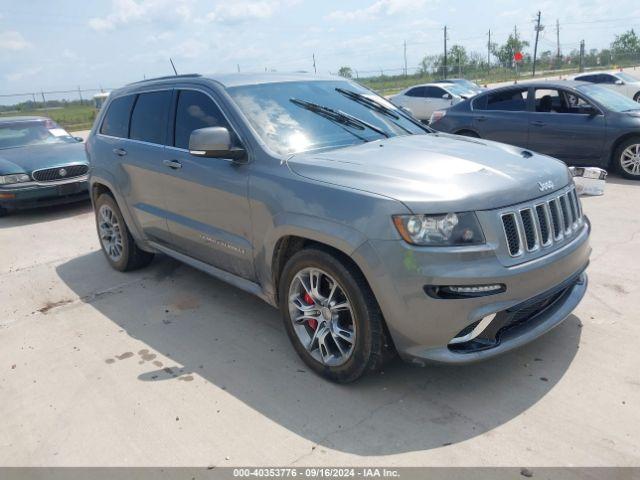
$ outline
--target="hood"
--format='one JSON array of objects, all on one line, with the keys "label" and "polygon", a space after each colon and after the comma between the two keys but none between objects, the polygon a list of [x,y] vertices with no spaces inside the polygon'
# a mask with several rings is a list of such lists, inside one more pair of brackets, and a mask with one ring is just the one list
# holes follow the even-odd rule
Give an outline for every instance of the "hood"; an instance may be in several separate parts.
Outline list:
[{"label": "hood", "polygon": [[[288,162],[291,169],[302,177],[386,196],[402,202],[415,213],[438,213],[493,209],[534,199],[566,186],[571,179],[566,165],[558,160],[515,147],[484,140],[438,133],[422,135],[401,136],[320,153],[312,152],[294,155]],[[542,192],[539,182],[549,186],[551,181],[554,185]]]},{"label": "hood", "polygon": [[36,145],[4,149],[0,149],[0,175],[19,173],[29,173],[35,170],[70,164],[87,163],[83,142],[76,143],[67,143]]}]

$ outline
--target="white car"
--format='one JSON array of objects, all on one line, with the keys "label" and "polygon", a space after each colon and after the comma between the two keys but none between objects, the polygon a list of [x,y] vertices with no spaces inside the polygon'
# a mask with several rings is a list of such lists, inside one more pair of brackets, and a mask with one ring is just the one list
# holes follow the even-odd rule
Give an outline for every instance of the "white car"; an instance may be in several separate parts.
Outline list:
[{"label": "white car", "polygon": [[640,102],[640,80],[624,72],[590,72],[575,76],[574,80],[598,84],[631,98],[636,102]]},{"label": "white car", "polygon": [[428,121],[434,111],[445,109],[463,100],[473,97],[476,93],[458,84],[452,83],[429,83],[427,84],[412,86],[388,98],[392,103],[399,107],[403,107],[411,111],[414,117],[424,122]]}]

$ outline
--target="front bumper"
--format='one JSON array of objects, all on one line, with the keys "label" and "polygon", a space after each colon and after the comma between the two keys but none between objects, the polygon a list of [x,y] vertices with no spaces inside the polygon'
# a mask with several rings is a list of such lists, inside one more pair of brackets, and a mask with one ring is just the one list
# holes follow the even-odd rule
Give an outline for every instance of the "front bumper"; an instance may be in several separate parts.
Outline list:
[{"label": "front bumper", "polygon": [[[563,321],[578,304],[586,292],[587,278],[585,272],[591,250],[588,241],[590,226],[586,220],[580,230],[570,242],[547,254],[517,265],[505,266],[497,257],[491,245],[437,252],[411,246],[401,241],[375,241],[364,244],[354,253],[357,263],[367,265],[365,273],[380,306],[398,353],[406,360],[421,363],[434,362],[462,364],[490,358],[532,341]],[[498,314],[496,318],[504,318],[503,312],[512,310],[557,288],[565,287],[559,297],[528,321],[502,332],[494,345],[483,349],[466,349],[452,348],[451,341],[469,326],[492,314]],[[504,292],[491,295],[468,298],[433,298],[426,294],[424,288],[429,285],[482,285],[501,284],[507,286]]]},{"label": "front bumper", "polygon": [[31,183],[20,186],[0,188],[0,206],[9,210],[31,208],[61,204],[84,200],[89,198],[89,186],[87,176],[77,178],[58,182],[40,183]]}]

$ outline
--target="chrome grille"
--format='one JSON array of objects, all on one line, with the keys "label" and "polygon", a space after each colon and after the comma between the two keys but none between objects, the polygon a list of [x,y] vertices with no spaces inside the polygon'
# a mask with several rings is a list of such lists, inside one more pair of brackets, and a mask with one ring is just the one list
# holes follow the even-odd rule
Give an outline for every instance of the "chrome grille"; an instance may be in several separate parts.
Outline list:
[{"label": "chrome grille", "polygon": [[39,182],[45,182],[63,180],[86,175],[88,171],[88,165],[84,164],[78,165],[66,165],[52,168],[37,170],[32,172],[32,178]]},{"label": "chrome grille", "polygon": [[501,218],[508,250],[511,257],[518,257],[527,252],[532,252],[559,242],[575,233],[582,224],[583,220],[582,209],[574,187],[570,190],[537,202],[530,206],[521,207],[516,210],[501,212]]}]

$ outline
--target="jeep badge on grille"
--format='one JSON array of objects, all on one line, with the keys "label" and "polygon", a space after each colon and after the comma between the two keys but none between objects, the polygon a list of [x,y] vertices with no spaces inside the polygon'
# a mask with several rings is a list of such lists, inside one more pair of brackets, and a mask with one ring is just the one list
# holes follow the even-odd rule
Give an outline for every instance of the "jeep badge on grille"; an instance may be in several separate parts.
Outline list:
[{"label": "jeep badge on grille", "polygon": [[67,170],[63,168],[61,168],[58,172],[59,176],[61,177],[65,177],[67,174]]},{"label": "jeep badge on grille", "polygon": [[540,191],[543,192],[554,188],[554,184],[553,181],[549,180],[548,181],[542,182],[538,182],[538,186]]}]

